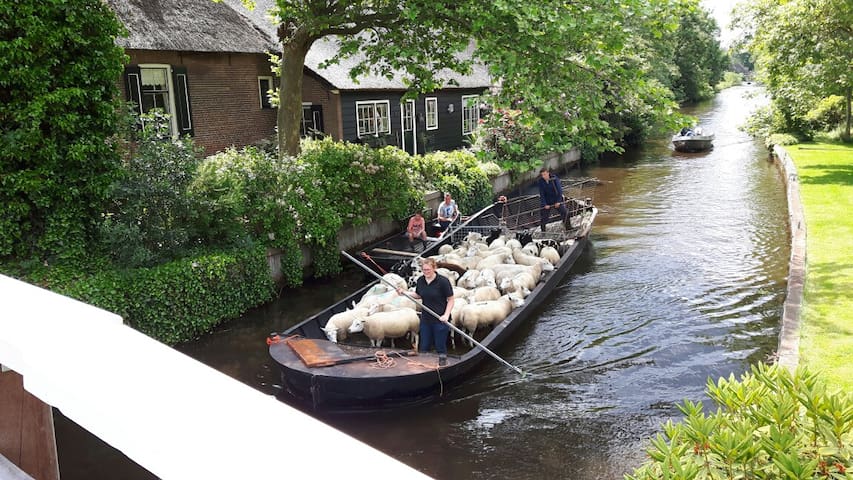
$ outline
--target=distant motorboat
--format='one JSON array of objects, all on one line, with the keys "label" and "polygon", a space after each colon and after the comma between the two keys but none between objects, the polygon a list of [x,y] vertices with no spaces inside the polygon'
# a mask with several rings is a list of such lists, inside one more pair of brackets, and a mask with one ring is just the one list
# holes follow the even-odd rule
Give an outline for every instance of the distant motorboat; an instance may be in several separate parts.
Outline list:
[{"label": "distant motorboat", "polygon": [[714,134],[710,132],[705,132],[700,126],[694,129],[685,127],[678,133],[672,137],[672,142],[676,151],[685,152],[699,152],[711,149],[713,146]]}]

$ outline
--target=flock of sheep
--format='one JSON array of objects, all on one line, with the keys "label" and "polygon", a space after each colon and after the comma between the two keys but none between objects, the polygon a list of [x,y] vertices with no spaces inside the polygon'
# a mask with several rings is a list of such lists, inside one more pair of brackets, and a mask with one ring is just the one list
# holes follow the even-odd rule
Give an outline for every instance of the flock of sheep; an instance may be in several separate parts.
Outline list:
[{"label": "flock of sheep", "polygon": [[[494,327],[507,318],[514,309],[520,306],[546,272],[551,271],[560,259],[560,254],[555,247],[533,239],[523,246],[519,240],[502,235],[487,244],[481,234],[472,231],[456,248],[446,245],[441,246],[437,255],[433,256],[438,266],[437,273],[448,278],[454,289],[454,305],[451,315],[451,322],[471,336],[480,328]],[[352,308],[331,316],[323,329],[328,339],[333,342],[344,341],[349,334],[363,332],[370,340],[372,346],[381,346],[385,338],[390,339],[393,348],[395,338],[408,337],[416,349],[418,338],[420,305],[406,296],[397,294],[397,287],[414,291],[415,282],[422,274],[419,263],[412,261],[413,272],[407,280],[393,272],[383,276],[384,281],[372,286]],[[451,329],[451,340],[455,348],[455,337]]]}]

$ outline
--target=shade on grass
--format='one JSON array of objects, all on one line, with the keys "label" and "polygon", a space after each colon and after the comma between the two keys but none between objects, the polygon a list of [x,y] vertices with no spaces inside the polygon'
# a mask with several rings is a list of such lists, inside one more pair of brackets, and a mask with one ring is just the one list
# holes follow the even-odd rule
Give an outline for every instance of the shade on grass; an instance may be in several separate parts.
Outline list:
[{"label": "shade on grass", "polygon": [[797,167],[807,229],[807,268],[800,347],[801,363],[813,370],[823,372],[828,384],[849,391],[853,390],[853,146],[824,143],[785,146]]}]

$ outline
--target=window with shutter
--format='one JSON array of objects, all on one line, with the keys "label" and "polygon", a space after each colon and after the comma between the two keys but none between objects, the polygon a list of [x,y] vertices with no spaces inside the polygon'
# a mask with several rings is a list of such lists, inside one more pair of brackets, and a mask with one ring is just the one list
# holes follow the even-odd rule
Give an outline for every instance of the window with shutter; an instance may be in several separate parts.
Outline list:
[{"label": "window with shutter", "polygon": [[135,104],[139,114],[147,113],[154,109],[159,109],[170,116],[170,127],[173,135],[194,135],[189,92],[188,77],[186,67],[157,64],[128,65],[125,69],[125,83],[127,99]]}]

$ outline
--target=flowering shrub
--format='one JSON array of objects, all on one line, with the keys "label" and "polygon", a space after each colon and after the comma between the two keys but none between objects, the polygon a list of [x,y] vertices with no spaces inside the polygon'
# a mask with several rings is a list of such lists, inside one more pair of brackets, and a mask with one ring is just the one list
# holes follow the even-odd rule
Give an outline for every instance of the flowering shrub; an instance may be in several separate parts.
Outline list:
[{"label": "flowering shrub", "polygon": [[253,147],[237,150],[233,149],[211,156],[203,162],[192,185],[191,192],[203,207],[199,211],[200,231],[206,232],[205,244],[258,243],[283,250],[282,269],[287,285],[299,285],[302,280],[302,257],[299,245],[308,245],[312,250],[315,277],[330,275],[340,272],[338,234],[343,224],[364,225],[381,218],[405,218],[419,202],[411,181],[410,157],[400,150],[391,147],[375,150],[370,147],[327,140],[306,141],[299,158],[280,161],[273,155]]},{"label": "flowering shrub", "polygon": [[364,225],[381,218],[405,218],[418,206],[421,193],[415,190],[411,179],[413,174],[411,157],[403,151],[394,147],[375,149],[362,145],[337,141],[327,138],[320,140],[308,140],[303,142],[299,162],[312,165],[328,198],[343,221],[355,225]]},{"label": "flowering shrub", "polygon": [[225,246],[237,243],[259,243],[284,250],[282,270],[287,285],[299,285],[302,281],[302,257],[300,247],[301,243],[320,248],[337,248],[337,233],[342,223],[332,204],[327,199],[314,166],[290,159],[281,162],[274,156],[253,147],[247,147],[241,150],[231,149],[209,157],[201,164],[190,190],[192,195],[198,198],[201,206],[198,217],[201,231],[206,233],[205,243]]}]

